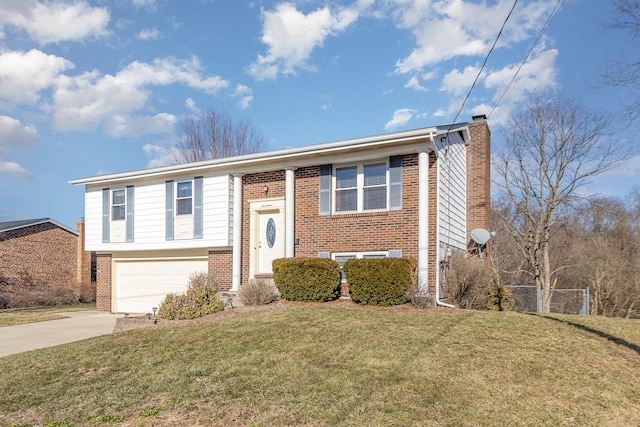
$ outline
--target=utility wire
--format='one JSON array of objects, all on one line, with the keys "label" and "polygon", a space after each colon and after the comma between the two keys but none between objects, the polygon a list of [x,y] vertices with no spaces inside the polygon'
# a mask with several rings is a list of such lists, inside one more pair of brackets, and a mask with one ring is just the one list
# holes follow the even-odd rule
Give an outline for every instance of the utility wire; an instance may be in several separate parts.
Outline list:
[{"label": "utility wire", "polygon": [[514,82],[522,68],[528,59],[536,45],[538,44],[546,30],[555,16],[556,16],[562,4],[564,4],[565,0],[558,0],[552,12],[549,16],[547,20],[539,33],[537,38],[532,44],[529,49],[529,50],[516,71],[516,72],[495,103],[488,115],[489,117],[494,112],[498,105],[503,99]]},{"label": "utility wire", "polygon": [[456,122],[473,90],[488,61],[489,57],[493,51],[505,27],[507,22],[512,14],[517,4],[518,0],[514,0],[514,2],[508,14],[505,19],[497,36],[491,48],[487,54],[485,58],[481,68],[476,76],[474,81],[471,87],[467,93],[453,121],[450,125],[447,131],[447,136],[451,130],[453,126]]}]

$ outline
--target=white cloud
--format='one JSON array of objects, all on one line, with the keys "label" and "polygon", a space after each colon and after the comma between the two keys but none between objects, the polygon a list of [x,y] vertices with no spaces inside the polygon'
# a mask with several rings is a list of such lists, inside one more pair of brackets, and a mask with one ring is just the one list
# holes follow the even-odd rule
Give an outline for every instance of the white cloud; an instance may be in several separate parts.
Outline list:
[{"label": "white cloud", "polygon": [[472,85],[480,69],[480,66],[468,66],[461,72],[457,69],[455,69],[445,75],[443,79],[441,89],[448,92],[453,95],[458,97],[465,94]]},{"label": "white cloud", "polygon": [[152,144],[146,144],[142,147],[147,157],[151,158],[147,164],[149,168],[166,166],[174,163],[174,152],[175,148],[171,147],[167,147],[162,145]]},{"label": "white cloud", "polygon": [[191,112],[199,114],[201,111],[196,105],[195,101],[191,98],[190,97],[185,100],[185,107],[191,111]]},{"label": "white cloud", "polygon": [[317,47],[321,47],[329,36],[337,34],[343,31],[357,19],[359,12],[355,9],[345,9],[332,10],[327,6],[318,9],[306,15],[298,10],[294,4],[286,2],[277,5],[274,11],[263,11],[263,29],[262,42],[268,45],[267,54],[263,55],[258,54],[257,58],[248,68],[248,72],[258,80],[275,79],[280,72],[284,74],[295,74],[297,69],[314,70],[315,68],[307,62],[313,50]]},{"label": "white cloud", "polygon": [[174,129],[175,124],[177,120],[174,115],[166,113],[160,113],[153,116],[142,116],[138,115],[126,116],[116,115],[106,118],[104,122],[103,129],[107,134],[118,136],[131,136],[138,137],[142,135],[149,134],[171,133]]},{"label": "white cloud", "polygon": [[423,82],[434,78],[436,74],[435,72],[429,72],[427,73],[421,73],[414,75],[410,76],[409,80],[407,82],[404,87],[420,91],[428,92],[430,90],[422,84]]},{"label": "white cloud", "polygon": [[52,86],[63,71],[74,68],[74,64],[63,58],[47,54],[35,49],[26,52],[18,51],[0,53],[0,100],[4,100],[9,106],[20,104],[35,104],[39,102],[41,91]]},{"label": "white cloud", "polygon": [[24,125],[19,121],[10,117],[0,115],[0,161],[0,172],[2,172],[27,178],[31,178],[32,174],[23,168],[17,163],[10,161],[6,151],[13,149],[29,149],[38,141],[38,133],[36,129],[28,125]]},{"label": "white cloud", "polygon": [[250,106],[254,99],[253,92],[251,88],[245,85],[238,84],[235,91],[233,95],[234,98],[238,98],[238,105],[240,109],[245,110]]},{"label": "white cloud", "polygon": [[38,133],[36,129],[28,125],[23,125],[20,121],[10,117],[0,115],[0,152],[5,150],[14,148],[27,149],[31,148],[38,141]]},{"label": "white cloud", "polygon": [[389,130],[397,128],[406,125],[412,118],[413,120],[415,113],[416,115],[416,110],[407,108],[401,108],[403,109],[398,109],[394,111],[393,116],[385,125],[385,129]]},{"label": "white cloud", "polygon": [[[461,56],[482,56],[487,53],[513,3],[512,0],[499,0],[491,5],[462,0],[441,1],[419,0],[394,0],[395,8],[393,12],[397,26],[411,31],[416,41],[416,46],[410,54],[396,63],[396,72],[402,74],[416,72],[428,66]],[[504,30],[498,46],[509,46],[526,39],[536,33],[555,5],[556,0],[539,0],[528,2],[525,6],[517,7]]]},{"label": "white cloud", "polygon": [[[522,67],[510,87],[506,101],[513,102],[522,101],[530,93],[542,90],[557,85],[557,71],[555,64],[558,54],[556,49],[536,51]],[[515,75],[519,64],[511,64],[499,70],[491,71],[487,74],[484,85],[488,88],[497,90],[494,100],[499,96]]]},{"label": "white cloud", "polygon": [[138,39],[143,40],[156,40],[160,38],[160,31],[155,28],[151,28],[149,29],[143,29],[137,34]]},{"label": "white cloud", "polygon": [[157,131],[168,132],[169,124],[176,119],[171,114],[162,114],[151,116],[134,115],[133,113],[146,108],[150,94],[148,86],[164,86],[179,83],[212,94],[228,86],[229,82],[217,76],[203,76],[201,66],[196,58],[186,61],[169,58],[155,59],[151,64],[134,61],[115,75],[102,75],[96,71],[88,72],[73,77],[61,76],[56,87],[54,95],[54,127],[58,130],[91,130],[102,127],[105,132],[114,135],[139,135],[141,131],[153,131],[155,125]]},{"label": "white cloud", "polygon": [[132,4],[137,8],[144,8],[148,9],[153,10],[157,9],[159,1],[157,0],[132,0]]},{"label": "white cloud", "polygon": [[25,32],[34,40],[40,44],[56,43],[64,41],[80,41],[90,37],[100,37],[108,34],[107,27],[110,17],[108,9],[101,7],[93,7],[85,0],[66,1],[58,0],[41,1],[37,0],[4,0],[2,6],[2,13],[0,17],[0,31],[9,26]]},{"label": "white cloud", "polygon": [[14,162],[6,161],[0,161],[0,173],[7,173],[13,175],[19,176],[30,179],[33,178],[32,173],[27,170],[23,168],[18,164]]}]

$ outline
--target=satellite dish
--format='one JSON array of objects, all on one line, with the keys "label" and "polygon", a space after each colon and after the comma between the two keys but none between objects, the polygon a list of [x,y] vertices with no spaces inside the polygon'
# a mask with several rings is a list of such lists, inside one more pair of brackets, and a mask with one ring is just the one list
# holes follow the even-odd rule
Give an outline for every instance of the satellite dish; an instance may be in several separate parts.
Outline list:
[{"label": "satellite dish", "polygon": [[473,229],[470,233],[471,238],[474,242],[480,246],[485,245],[491,238],[492,237],[490,232],[484,229],[480,228],[475,228],[477,229]]}]

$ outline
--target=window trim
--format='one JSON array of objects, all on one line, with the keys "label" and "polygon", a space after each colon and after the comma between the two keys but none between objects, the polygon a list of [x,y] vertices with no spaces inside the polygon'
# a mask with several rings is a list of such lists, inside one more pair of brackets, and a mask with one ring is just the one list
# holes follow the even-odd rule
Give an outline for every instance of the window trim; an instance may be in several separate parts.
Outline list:
[{"label": "window trim", "polygon": [[[174,200],[175,210],[175,217],[182,216],[193,215],[194,211],[194,184],[193,179],[189,180],[175,181],[175,196]],[[186,200],[191,199],[190,213],[179,213],[179,200]],[[191,186],[190,197],[180,197],[179,192],[179,188],[180,184],[184,184],[188,182]]]},{"label": "window trim", "polygon": [[[110,221],[126,221],[127,209],[127,201],[126,188],[119,188],[117,189],[112,189],[110,196]],[[123,209],[123,214],[121,218],[114,218],[114,207],[120,207],[120,205]],[[121,192],[122,194],[123,202],[116,204],[114,201],[114,197],[117,192]]]},{"label": "window trim", "polygon": [[[386,212],[390,210],[390,165],[389,158],[375,160],[358,162],[335,165],[332,166],[331,187],[331,210],[332,214],[348,214],[370,212]],[[366,166],[382,165],[385,164],[385,207],[374,209],[364,209],[365,197],[365,188],[371,188],[382,187],[382,185],[370,186],[365,186],[364,170]],[[338,193],[345,190],[337,188],[337,170],[342,169],[352,168],[356,166],[356,190],[357,194],[356,201],[356,210],[337,210]],[[353,187],[349,187],[351,190]]]}]

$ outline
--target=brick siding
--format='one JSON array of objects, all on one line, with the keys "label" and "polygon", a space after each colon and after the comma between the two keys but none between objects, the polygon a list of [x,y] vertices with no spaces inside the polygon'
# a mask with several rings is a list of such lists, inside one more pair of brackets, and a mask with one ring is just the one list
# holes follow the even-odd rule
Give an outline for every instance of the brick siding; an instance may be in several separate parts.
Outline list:
[{"label": "brick siding", "polygon": [[213,275],[219,283],[219,290],[224,291],[230,290],[232,286],[232,260],[233,254],[232,249],[223,249],[221,250],[213,250],[208,252],[208,273]]},{"label": "brick siding", "polygon": [[487,124],[486,119],[475,119],[469,125],[472,143],[467,147],[467,238],[470,242],[470,231],[476,228],[482,228],[486,230],[490,230],[490,211],[491,207],[490,184],[490,141],[491,135]]},{"label": "brick siding", "polygon": [[102,311],[112,311],[111,301],[112,302],[112,254],[97,254],[96,259],[96,309]]},{"label": "brick siding", "polygon": [[78,236],[49,222],[25,227],[0,233],[0,275],[19,282],[29,282],[35,284],[75,287],[78,282]]}]

